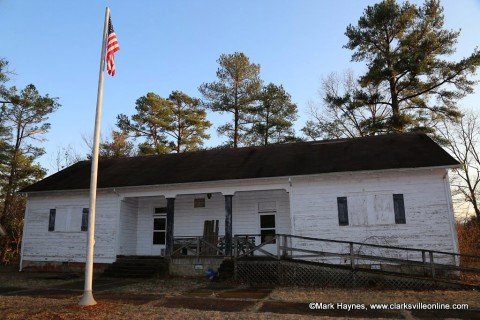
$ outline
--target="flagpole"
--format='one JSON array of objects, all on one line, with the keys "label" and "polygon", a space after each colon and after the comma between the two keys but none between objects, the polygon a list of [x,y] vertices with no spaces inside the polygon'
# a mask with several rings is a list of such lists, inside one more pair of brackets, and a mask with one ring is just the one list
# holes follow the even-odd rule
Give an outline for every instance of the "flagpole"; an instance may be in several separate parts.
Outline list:
[{"label": "flagpole", "polygon": [[95,231],[96,197],[99,152],[100,134],[101,118],[103,94],[104,72],[106,46],[106,42],[110,9],[106,8],[105,18],[100,65],[96,110],[94,134],[94,142],[92,156],[89,209],[87,244],[85,271],[85,275],[84,294],[79,304],[87,306],[97,304],[92,293],[93,266],[95,238],[94,239]]}]

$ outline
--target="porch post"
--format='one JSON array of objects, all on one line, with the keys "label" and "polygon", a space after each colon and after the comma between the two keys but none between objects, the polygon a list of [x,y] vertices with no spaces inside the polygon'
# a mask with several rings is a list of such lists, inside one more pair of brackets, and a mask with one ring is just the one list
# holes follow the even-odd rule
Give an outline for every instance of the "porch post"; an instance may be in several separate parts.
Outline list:
[{"label": "porch post", "polygon": [[173,251],[174,229],[174,206],[175,198],[166,198],[167,202],[167,216],[166,241],[165,256],[170,256]]},{"label": "porch post", "polygon": [[227,256],[231,256],[232,252],[232,235],[233,231],[232,224],[232,201],[233,195],[225,195],[225,255]]}]

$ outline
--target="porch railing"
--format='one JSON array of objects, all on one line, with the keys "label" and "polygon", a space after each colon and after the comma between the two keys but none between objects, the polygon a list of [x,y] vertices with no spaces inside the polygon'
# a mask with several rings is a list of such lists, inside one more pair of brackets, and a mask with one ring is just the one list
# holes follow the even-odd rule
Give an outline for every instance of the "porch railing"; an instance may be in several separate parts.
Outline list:
[{"label": "porch railing", "polygon": [[[200,236],[185,237],[174,237],[172,256],[225,256],[225,237],[219,237],[215,239],[209,238],[208,240]],[[244,236],[237,235],[234,239],[233,250],[234,254],[244,254],[255,247],[255,236],[244,235]],[[263,252],[260,249],[259,252]]]},{"label": "porch railing", "polygon": [[[246,234],[244,235],[234,235],[232,243],[232,257],[236,260],[252,257],[267,257],[274,260],[298,260],[333,265],[342,265],[352,271],[359,270],[377,270],[396,273],[416,274],[430,277],[434,279],[476,276],[480,278],[480,256],[469,255],[431,250],[399,247],[365,243],[278,234],[272,235],[265,242],[258,241],[263,238],[258,234]],[[172,257],[185,256],[225,256],[225,241],[224,236],[207,240],[199,236],[174,238]]]},{"label": "porch railing", "polygon": [[[480,256],[469,255],[431,250],[399,247],[364,243],[306,237],[281,234],[277,234],[269,240],[259,244],[252,243],[243,251],[234,250],[234,258],[239,259],[251,256],[264,256],[279,260],[285,259],[298,260],[337,265],[343,265],[352,270],[378,270],[402,273],[425,275],[435,279],[456,277],[468,277],[472,274],[480,278]],[[258,239],[261,235],[243,235],[234,237],[234,244],[238,244],[243,239]],[[267,249],[267,245],[274,245]]]}]

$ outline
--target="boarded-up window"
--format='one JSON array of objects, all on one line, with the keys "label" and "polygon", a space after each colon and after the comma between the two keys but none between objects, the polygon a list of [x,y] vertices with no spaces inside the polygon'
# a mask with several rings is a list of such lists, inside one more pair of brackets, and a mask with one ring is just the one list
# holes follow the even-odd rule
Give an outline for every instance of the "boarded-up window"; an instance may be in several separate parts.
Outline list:
[{"label": "boarded-up window", "polygon": [[339,224],[341,226],[345,226],[349,224],[348,215],[347,197],[337,197],[338,214]]},{"label": "boarded-up window", "polygon": [[83,207],[58,207],[54,210],[56,210],[55,221],[54,226],[55,224],[54,230],[60,232],[81,232],[82,228],[83,216]]},{"label": "boarded-up window", "polygon": [[56,209],[50,209],[49,220],[48,231],[54,231],[55,229],[55,225]]},{"label": "boarded-up window", "polygon": [[347,219],[347,225],[355,226],[368,225],[368,200],[365,194],[361,193],[353,193],[347,195],[348,199],[348,211],[346,215]]},{"label": "boarded-up window", "polygon": [[195,198],[194,201],[194,208],[205,208],[205,198]]},{"label": "boarded-up window", "polygon": [[154,210],[154,214],[166,214],[167,212],[167,207],[155,207]]},{"label": "boarded-up window", "polygon": [[258,211],[259,213],[272,212],[276,212],[276,202],[274,201],[269,201],[267,202],[259,202],[258,205]]},{"label": "boarded-up window", "polygon": [[372,201],[371,208],[368,213],[368,225],[385,225],[394,223],[394,218],[392,214],[394,210],[393,208],[392,193],[388,194],[378,194],[368,195],[369,202]]},{"label": "boarded-up window", "polygon": [[82,218],[81,231],[88,231],[88,221],[89,209],[87,208],[83,208],[82,214]]},{"label": "boarded-up window", "polygon": [[352,193],[347,194],[348,200],[348,219],[349,217],[348,225],[353,226],[382,225],[386,225],[395,223],[394,212],[394,206],[392,196],[392,192],[387,190],[383,191],[378,191],[370,192],[368,191]]},{"label": "boarded-up window", "polygon": [[406,224],[405,210],[403,194],[393,194],[394,213],[395,217],[395,223],[398,224]]}]

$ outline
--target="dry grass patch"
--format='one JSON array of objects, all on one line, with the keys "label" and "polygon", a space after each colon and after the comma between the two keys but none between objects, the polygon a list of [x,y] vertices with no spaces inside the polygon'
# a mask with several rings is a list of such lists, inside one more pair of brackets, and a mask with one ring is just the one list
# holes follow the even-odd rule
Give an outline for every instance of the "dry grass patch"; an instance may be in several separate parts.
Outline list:
[{"label": "dry grass patch", "polygon": [[77,275],[57,273],[46,273],[20,272],[0,272],[0,287],[13,287],[30,288],[37,289],[71,283],[78,281],[82,279],[81,277]]},{"label": "dry grass patch", "polygon": [[389,290],[341,289],[328,289],[314,288],[292,287],[275,288],[270,295],[270,299],[275,300],[297,302],[326,302],[361,303],[365,304],[374,303],[416,303],[420,302],[427,303],[447,303],[452,304],[465,303],[469,304],[470,309],[480,309],[480,291],[438,290],[427,291]]},{"label": "dry grass patch", "polygon": [[172,278],[164,279],[154,278],[152,279],[140,279],[130,284],[107,290],[107,292],[127,293],[134,294],[153,294],[172,295],[176,295],[186,291],[205,287],[209,284],[204,278]]},{"label": "dry grass patch", "polygon": [[[318,317],[285,314],[255,313],[246,311],[244,312],[227,312],[196,310],[178,308],[178,309],[159,307],[155,305],[159,302],[152,302],[142,305],[135,305],[115,303],[108,301],[97,300],[98,305],[86,307],[78,305],[79,297],[60,299],[52,299],[24,297],[19,301],[18,297],[3,297],[0,300],[0,312],[2,319],[11,320],[23,319],[42,320],[71,320],[73,319],[84,320],[96,319],[101,320],[120,319],[137,320],[160,319],[220,319],[233,320],[274,319],[281,320],[318,319]],[[322,318],[325,319],[339,319],[337,318]]]}]

